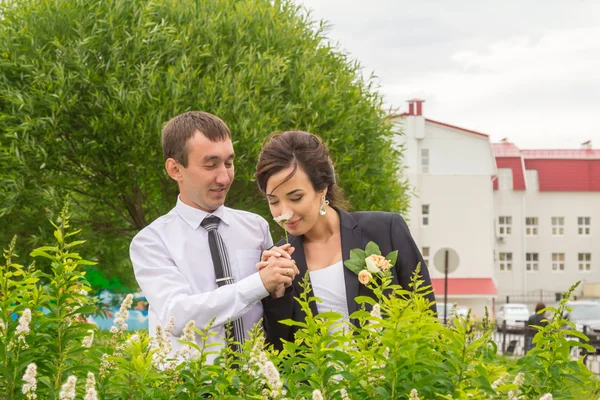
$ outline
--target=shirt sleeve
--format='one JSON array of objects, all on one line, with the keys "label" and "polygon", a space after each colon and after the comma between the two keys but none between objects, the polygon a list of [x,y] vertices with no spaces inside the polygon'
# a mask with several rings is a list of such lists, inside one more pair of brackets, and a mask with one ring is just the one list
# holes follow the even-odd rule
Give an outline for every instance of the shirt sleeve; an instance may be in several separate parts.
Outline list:
[{"label": "shirt sleeve", "polygon": [[187,279],[180,271],[175,262],[170,256],[166,246],[157,234],[151,230],[146,229],[139,233],[133,240],[130,247],[130,256],[133,266],[136,279],[141,289],[163,326],[167,323],[170,317],[175,317],[175,326],[174,335],[180,335],[184,327],[190,320],[194,320],[197,328],[203,329],[214,319],[213,326],[220,326],[225,324],[229,319],[233,320],[243,315],[254,305],[268,294],[257,272],[235,283],[222,286],[210,292],[200,293],[194,293]]},{"label": "shirt sleeve", "polygon": [[271,248],[274,244],[270,231],[269,225],[267,221],[264,218],[260,217],[260,222],[262,226],[263,236],[263,244],[262,249],[263,251]]}]

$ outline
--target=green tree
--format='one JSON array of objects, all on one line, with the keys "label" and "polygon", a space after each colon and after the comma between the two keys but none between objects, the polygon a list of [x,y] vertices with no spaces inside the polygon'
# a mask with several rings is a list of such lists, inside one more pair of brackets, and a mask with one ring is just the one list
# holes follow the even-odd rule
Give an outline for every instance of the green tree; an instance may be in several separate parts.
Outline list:
[{"label": "green tree", "polygon": [[127,248],[132,235],[175,205],[177,188],[164,171],[159,134],[166,120],[191,108],[212,112],[225,120],[233,133],[236,152],[236,179],[227,199],[230,206],[249,210],[268,216],[267,205],[257,189],[253,176],[255,163],[264,137],[274,130],[301,129],[320,134],[329,145],[342,186],[355,209],[404,211],[407,206],[406,184],[400,177],[400,154],[392,148],[392,131],[373,80],[362,78],[359,64],[331,45],[325,37],[325,26],[290,1],[248,0],[8,0],[0,4],[0,160],[2,183],[0,193],[1,243],[7,243],[15,232],[29,239],[29,246],[39,245],[45,239],[36,226],[55,212],[66,198],[71,202],[73,218],[91,240],[87,250],[96,254],[101,274],[131,279]]}]

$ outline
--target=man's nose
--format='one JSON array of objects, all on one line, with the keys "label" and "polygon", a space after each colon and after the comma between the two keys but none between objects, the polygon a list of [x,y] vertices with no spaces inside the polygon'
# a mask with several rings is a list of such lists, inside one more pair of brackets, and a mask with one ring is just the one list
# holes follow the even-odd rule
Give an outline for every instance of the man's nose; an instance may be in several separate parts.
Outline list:
[{"label": "man's nose", "polygon": [[230,183],[231,179],[228,170],[225,166],[223,166],[218,170],[217,174],[216,181],[219,184],[226,185]]}]

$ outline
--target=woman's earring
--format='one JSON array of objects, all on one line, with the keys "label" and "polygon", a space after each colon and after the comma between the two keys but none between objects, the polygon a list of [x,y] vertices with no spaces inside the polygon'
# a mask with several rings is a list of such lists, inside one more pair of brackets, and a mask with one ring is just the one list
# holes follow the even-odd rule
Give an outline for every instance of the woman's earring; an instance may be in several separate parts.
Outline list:
[{"label": "woman's earring", "polygon": [[327,201],[324,195],[322,198],[320,209],[319,212],[321,216],[326,215],[326,208],[329,204],[329,203],[328,199]]}]

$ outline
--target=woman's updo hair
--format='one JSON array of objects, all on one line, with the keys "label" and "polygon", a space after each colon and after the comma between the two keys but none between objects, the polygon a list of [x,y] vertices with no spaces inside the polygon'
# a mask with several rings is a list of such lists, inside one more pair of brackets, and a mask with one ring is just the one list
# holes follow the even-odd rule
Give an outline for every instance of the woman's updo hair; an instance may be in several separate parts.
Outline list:
[{"label": "woman's updo hair", "polygon": [[299,165],[308,176],[315,191],[321,191],[327,188],[326,198],[333,207],[344,209],[349,205],[341,189],[336,183],[336,178],[333,164],[326,146],[318,136],[304,131],[288,131],[281,133],[273,133],[267,137],[263,145],[256,168],[255,176],[260,190],[266,194],[266,188],[269,178],[282,170],[292,167],[292,171],[278,186],[289,180],[296,172]]}]

